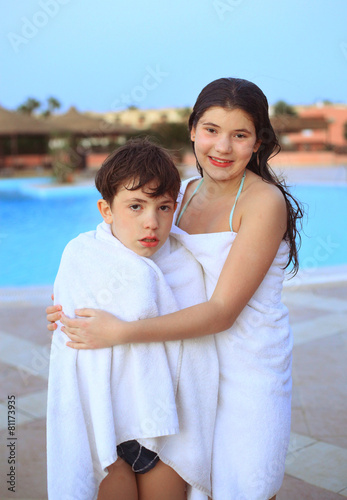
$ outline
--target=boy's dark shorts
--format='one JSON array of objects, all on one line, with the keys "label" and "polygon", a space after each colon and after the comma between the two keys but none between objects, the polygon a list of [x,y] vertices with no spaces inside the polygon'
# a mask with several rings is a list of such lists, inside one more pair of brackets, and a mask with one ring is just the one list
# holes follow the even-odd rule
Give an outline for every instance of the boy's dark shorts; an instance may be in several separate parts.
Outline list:
[{"label": "boy's dark shorts", "polygon": [[117,446],[117,450],[118,456],[131,466],[133,471],[136,473],[143,474],[149,471],[155,467],[159,460],[159,456],[154,452],[146,448],[139,443],[135,440],[133,440],[124,442]]}]

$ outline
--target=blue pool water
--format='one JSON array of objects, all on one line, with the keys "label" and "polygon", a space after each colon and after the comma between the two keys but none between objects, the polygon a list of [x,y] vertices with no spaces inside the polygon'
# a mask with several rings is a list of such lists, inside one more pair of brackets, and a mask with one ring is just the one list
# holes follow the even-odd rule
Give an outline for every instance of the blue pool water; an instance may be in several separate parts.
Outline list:
[{"label": "blue pool water", "polygon": [[295,185],[290,191],[296,198],[302,202],[305,212],[301,234],[302,243],[299,253],[299,261],[301,269],[312,269],[329,266],[343,265],[347,264],[347,226],[346,222],[347,206],[347,185],[319,185]]},{"label": "blue pool water", "polygon": [[[62,252],[68,241],[82,232],[94,229],[102,219],[95,204],[100,195],[93,186],[57,188],[51,187],[49,178],[30,180],[0,180],[0,287],[13,286],[52,284],[57,272]],[[298,185],[291,190],[305,204],[307,212],[304,223],[304,232],[302,236],[302,247],[300,251],[301,268],[316,268],[343,264],[347,264],[347,233],[346,228],[347,198],[347,185]],[[48,188],[42,188],[46,183]],[[39,190],[35,185],[41,185]]]},{"label": "blue pool water", "polygon": [[[94,229],[102,219],[96,206],[96,202],[100,197],[95,187],[77,188],[51,188],[38,190],[31,187],[33,181],[16,181],[0,181],[0,190],[1,205],[0,212],[0,260],[1,264],[0,279],[0,286],[35,285],[52,284],[57,272],[62,252],[68,241],[82,232]],[[44,184],[48,180],[36,178],[35,183]]]}]

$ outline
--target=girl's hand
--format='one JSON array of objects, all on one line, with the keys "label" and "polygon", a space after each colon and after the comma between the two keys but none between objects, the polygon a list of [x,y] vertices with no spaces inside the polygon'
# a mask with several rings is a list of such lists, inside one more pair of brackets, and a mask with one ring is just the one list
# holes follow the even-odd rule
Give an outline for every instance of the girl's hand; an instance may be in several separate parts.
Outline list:
[{"label": "girl's hand", "polygon": [[64,326],[61,330],[71,339],[66,345],[75,349],[92,349],[112,347],[112,346],[126,343],[125,336],[125,328],[126,322],[120,320],[113,315],[102,310],[86,308],[75,310],[75,314],[81,317],[70,319],[61,312],[61,322]]},{"label": "girl's hand", "polygon": [[53,305],[46,308],[47,320],[50,323],[47,325],[47,329],[52,332],[57,329],[56,321],[60,320],[61,318],[62,310],[62,306],[58,305]]}]

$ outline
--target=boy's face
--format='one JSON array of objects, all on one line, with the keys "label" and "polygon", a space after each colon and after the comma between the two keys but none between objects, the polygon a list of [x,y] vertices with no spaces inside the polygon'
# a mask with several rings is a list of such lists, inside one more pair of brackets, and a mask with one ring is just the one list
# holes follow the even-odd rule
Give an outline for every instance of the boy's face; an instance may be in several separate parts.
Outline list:
[{"label": "boy's face", "polygon": [[101,214],[106,223],[110,224],[113,235],[127,247],[139,255],[145,257],[150,257],[163,245],[168,237],[172,224],[176,204],[170,195],[166,194],[160,197],[156,198],[149,196],[150,189],[156,187],[155,181],[139,189],[132,191],[127,190],[125,187],[120,188],[113,200],[111,206],[104,200],[98,200],[98,207]]}]

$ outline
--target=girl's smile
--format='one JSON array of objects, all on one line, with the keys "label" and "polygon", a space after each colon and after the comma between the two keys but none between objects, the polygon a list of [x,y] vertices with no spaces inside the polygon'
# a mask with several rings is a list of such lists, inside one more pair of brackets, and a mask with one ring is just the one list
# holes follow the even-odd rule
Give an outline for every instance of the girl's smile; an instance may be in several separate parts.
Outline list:
[{"label": "girl's smile", "polygon": [[230,166],[234,163],[233,162],[232,160],[227,160],[219,158],[209,156],[210,163],[215,166],[223,168]]}]

